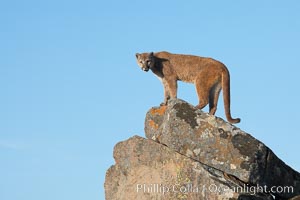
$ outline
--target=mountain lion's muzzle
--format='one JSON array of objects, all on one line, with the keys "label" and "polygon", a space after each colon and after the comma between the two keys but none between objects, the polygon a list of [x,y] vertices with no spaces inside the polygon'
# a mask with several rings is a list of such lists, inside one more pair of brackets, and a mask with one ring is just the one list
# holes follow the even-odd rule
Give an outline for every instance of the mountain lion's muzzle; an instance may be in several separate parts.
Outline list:
[{"label": "mountain lion's muzzle", "polygon": [[143,67],[142,70],[146,72],[150,71],[149,70],[149,67],[147,66],[145,67]]}]

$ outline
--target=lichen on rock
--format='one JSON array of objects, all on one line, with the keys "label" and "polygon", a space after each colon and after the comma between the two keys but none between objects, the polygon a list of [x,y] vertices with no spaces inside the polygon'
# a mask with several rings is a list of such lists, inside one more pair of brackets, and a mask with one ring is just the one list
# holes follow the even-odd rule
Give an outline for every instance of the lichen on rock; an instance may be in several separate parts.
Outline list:
[{"label": "lichen on rock", "polygon": [[[147,112],[145,122],[145,134],[147,139],[136,136],[115,145],[114,156],[116,164],[109,169],[106,174],[105,189],[107,200],[137,199],[144,200],[164,199],[211,200],[218,199],[235,200],[250,199],[254,200],[287,199],[300,195],[300,174],[288,166],[282,161],[264,144],[247,133],[220,118],[208,114],[179,99],[169,101],[167,106],[163,106],[152,108]],[[247,189],[260,186],[267,188],[291,186],[293,191],[274,192],[259,190],[254,193]]]}]

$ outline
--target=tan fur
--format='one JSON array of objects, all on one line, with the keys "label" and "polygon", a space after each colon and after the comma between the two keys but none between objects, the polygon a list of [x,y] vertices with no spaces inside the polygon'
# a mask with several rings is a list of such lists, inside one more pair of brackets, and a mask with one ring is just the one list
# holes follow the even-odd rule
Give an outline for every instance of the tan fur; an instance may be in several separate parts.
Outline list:
[{"label": "tan fur", "polygon": [[168,99],[173,98],[177,98],[177,82],[178,80],[195,84],[199,100],[198,108],[202,109],[209,103],[209,113],[213,115],[215,114],[220,91],[223,89],[224,104],[226,117],[230,123],[239,123],[241,119],[232,119],[230,112],[230,76],[228,70],[224,64],[214,59],[189,55],[173,54],[166,52],[160,52],[156,53],[148,53],[136,54],[138,65],[145,71],[150,70],[161,79],[164,87],[164,104],[167,104]]}]

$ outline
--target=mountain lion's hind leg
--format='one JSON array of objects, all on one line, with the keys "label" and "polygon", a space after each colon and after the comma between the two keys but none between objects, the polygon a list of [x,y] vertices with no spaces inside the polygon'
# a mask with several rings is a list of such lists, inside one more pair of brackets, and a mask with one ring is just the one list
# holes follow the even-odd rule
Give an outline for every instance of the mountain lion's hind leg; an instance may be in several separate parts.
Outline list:
[{"label": "mountain lion's hind leg", "polygon": [[209,96],[209,114],[214,115],[217,109],[217,105],[219,96],[221,89],[221,85],[222,84],[218,83],[211,89]]},{"label": "mountain lion's hind leg", "polygon": [[203,82],[201,82],[201,79],[199,79],[195,81],[195,84],[198,97],[199,101],[199,103],[196,107],[196,108],[201,109],[202,109],[208,104],[209,98],[209,93],[208,88],[204,87],[203,86]]}]

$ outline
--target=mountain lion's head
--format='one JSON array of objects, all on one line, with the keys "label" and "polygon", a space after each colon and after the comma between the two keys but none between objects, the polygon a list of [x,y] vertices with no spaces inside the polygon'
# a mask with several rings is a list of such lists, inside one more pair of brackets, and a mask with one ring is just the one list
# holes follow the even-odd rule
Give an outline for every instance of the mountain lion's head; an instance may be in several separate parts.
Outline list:
[{"label": "mountain lion's head", "polygon": [[154,66],[154,57],[153,52],[149,53],[141,53],[143,54],[136,53],[137,62],[140,67],[142,70],[147,72],[150,69]]}]

